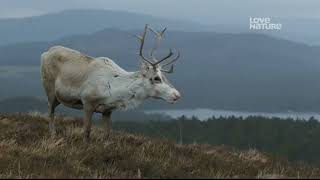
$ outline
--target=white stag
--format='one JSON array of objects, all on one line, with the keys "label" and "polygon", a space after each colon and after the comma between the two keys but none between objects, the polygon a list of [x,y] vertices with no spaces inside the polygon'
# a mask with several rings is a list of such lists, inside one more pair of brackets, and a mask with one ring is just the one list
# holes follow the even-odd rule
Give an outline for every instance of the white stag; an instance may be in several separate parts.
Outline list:
[{"label": "white stag", "polygon": [[[47,95],[48,101],[49,126],[52,137],[56,135],[54,116],[55,109],[60,103],[68,107],[84,110],[84,140],[88,143],[91,129],[91,119],[94,112],[102,113],[102,118],[106,131],[106,137],[108,137],[111,130],[111,115],[112,111],[120,109],[122,110],[136,107],[145,100],[150,97],[164,100],[170,103],[174,103],[180,98],[180,94],[169,82],[162,72],[173,73],[173,67],[172,63],[179,58],[180,53],[170,61],[164,64],[159,64],[172,57],[174,53],[170,50],[169,54],[159,60],[155,59],[154,53],[157,47],[152,48],[149,59],[145,57],[143,52],[146,35],[148,30],[154,33],[157,39],[157,46],[163,35],[166,29],[160,32],[155,31],[147,25],[146,25],[142,36],[136,36],[141,41],[139,55],[141,58],[140,70],[135,72],[127,72],[112,61],[111,59],[104,57],[93,58],[71,49],[60,46],[53,47],[41,55],[41,75],[42,83]],[[171,68],[167,71],[162,68],[171,64]]]}]

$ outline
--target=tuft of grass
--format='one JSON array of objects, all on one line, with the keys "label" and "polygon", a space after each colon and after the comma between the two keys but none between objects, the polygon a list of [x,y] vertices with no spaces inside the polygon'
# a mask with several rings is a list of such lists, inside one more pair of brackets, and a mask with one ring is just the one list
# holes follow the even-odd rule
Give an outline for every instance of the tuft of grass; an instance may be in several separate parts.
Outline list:
[{"label": "tuft of grass", "polygon": [[178,145],[171,141],[164,139],[152,139],[136,134],[129,134],[125,132],[113,132],[109,139],[103,139],[103,129],[93,126],[90,144],[84,144],[82,138],[82,120],[59,116],[57,120],[58,124],[58,136],[54,140],[49,136],[48,121],[43,115],[34,113],[18,114],[0,114],[0,178],[316,178],[320,177],[320,169],[301,163],[290,163],[285,160],[277,159],[253,149],[241,151],[225,146],[214,146],[202,144],[184,145]]}]

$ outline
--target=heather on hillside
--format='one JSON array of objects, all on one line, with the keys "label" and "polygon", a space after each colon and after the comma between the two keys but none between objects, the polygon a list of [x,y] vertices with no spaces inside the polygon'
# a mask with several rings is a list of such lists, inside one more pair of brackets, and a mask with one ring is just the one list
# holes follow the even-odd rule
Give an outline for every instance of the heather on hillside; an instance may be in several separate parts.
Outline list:
[{"label": "heather on hillside", "polygon": [[58,136],[55,140],[49,137],[48,124],[46,118],[40,115],[30,115],[29,114],[0,114],[0,177],[3,178],[182,178],[207,177],[211,178],[232,177],[266,178],[271,177],[302,177],[309,178],[320,177],[320,169],[301,163],[292,163],[272,157],[271,156],[253,149],[245,150],[240,151],[229,147],[223,146],[201,145],[196,144],[190,145],[179,145],[169,140],[162,138],[149,138],[141,135],[118,131],[114,131],[108,140],[104,139],[102,135],[103,130],[99,127],[94,127],[92,137],[92,141],[88,144],[84,143],[82,137],[82,123],[80,119],[76,119],[64,117],[58,117]]}]

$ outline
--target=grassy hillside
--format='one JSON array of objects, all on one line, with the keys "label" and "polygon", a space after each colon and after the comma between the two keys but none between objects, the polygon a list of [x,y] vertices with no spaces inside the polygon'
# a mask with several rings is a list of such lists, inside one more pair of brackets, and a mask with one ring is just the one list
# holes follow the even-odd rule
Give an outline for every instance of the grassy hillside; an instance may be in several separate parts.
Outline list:
[{"label": "grassy hillside", "polygon": [[40,115],[20,114],[0,114],[0,178],[39,178],[44,177],[49,178],[143,178],[147,177],[156,178],[169,178],[216,177],[249,177],[253,178],[266,177],[320,177],[320,169],[302,164],[293,164],[283,160],[275,159],[267,155],[254,150],[242,151],[223,146],[196,145],[178,145],[164,139],[152,139],[137,135],[129,134],[125,132],[114,132],[108,142],[102,138],[102,134],[103,130],[98,127],[93,127],[92,141],[89,145],[85,145],[82,140],[81,131],[81,120],[76,120],[71,118],[59,117],[58,134],[58,138],[52,139],[49,137],[46,119]]}]

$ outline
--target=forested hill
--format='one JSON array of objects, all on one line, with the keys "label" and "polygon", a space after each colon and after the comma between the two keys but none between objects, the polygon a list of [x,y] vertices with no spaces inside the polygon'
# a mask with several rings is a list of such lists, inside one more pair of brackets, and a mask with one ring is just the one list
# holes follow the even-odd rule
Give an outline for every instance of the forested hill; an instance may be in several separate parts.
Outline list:
[{"label": "forested hill", "polygon": [[289,159],[291,161],[302,161],[312,163],[320,167],[320,145],[319,141],[320,137],[320,122],[312,118],[306,120],[271,118],[255,116],[245,118],[231,117],[213,117],[206,121],[200,121],[196,118],[191,119],[183,117],[170,121],[145,121],[144,123],[132,122],[116,122],[115,127],[116,129],[132,133],[137,133],[152,137],[163,137],[186,144],[193,144],[193,143],[218,145],[222,144],[235,147],[242,149],[254,148],[260,151],[267,152],[275,156]]}]

